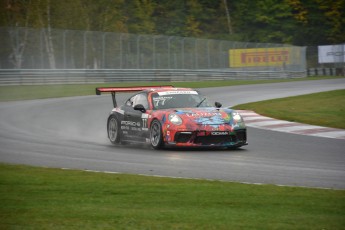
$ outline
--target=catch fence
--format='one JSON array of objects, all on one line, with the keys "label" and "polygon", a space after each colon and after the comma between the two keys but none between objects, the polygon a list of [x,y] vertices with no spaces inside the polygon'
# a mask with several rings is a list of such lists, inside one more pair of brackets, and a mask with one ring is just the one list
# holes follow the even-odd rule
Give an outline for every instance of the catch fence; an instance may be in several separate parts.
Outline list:
[{"label": "catch fence", "polygon": [[172,36],[150,35],[141,35],[122,33],[83,31],[51,29],[11,28],[0,28],[0,75],[4,75],[4,70],[36,70],[40,72],[50,70],[54,71],[59,70],[86,70],[110,70],[117,72],[124,70],[151,70],[156,72],[169,70],[172,74],[178,70],[188,71],[211,70],[234,73],[238,72],[237,76],[252,76],[256,72],[260,73],[267,72],[267,76],[286,77],[301,77],[306,76],[306,48],[279,44],[237,42],[231,41]]}]

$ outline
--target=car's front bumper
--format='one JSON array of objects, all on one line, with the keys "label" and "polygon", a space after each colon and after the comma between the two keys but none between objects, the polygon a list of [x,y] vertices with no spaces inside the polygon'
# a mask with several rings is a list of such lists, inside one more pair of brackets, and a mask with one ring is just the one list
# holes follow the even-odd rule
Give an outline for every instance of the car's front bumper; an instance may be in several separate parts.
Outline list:
[{"label": "car's front bumper", "polygon": [[213,147],[211,146],[217,147],[215,146],[224,147],[240,147],[247,144],[247,136],[246,129],[237,129],[239,130],[230,131],[226,130],[222,131],[207,131],[201,130],[193,131],[181,130],[174,132],[168,130],[166,133],[165,143],[169,145],[175,146],[188,147],[204,147],[208,146]]}]

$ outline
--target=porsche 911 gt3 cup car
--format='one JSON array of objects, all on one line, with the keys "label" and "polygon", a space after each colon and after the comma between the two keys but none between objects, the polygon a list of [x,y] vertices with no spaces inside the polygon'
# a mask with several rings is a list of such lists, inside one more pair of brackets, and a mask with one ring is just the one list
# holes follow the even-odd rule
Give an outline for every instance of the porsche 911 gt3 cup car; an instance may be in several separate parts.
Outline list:
[{"label": "porsche 911 gt3 cup car", "polygon": [[[167,146],[196,147],[218,147],[237,148],[247,144],[246,128],[241,115],[232,109],[222,108],[220,103],[216,102],[214,106],[210,105],[207,99],[196,90],[189,88],[175,88],[171,86],[146,86],[142,87],[114,87],[96,88],[96,94],[107,93],[112,93],[114,108],[108,117],[107,126],[108,137],[113,144],[130,141],[150,143],[155,150]],[[116,94],[122,92],[138,92],[133,95],[122,105],[118,106],[116,99]]]}]

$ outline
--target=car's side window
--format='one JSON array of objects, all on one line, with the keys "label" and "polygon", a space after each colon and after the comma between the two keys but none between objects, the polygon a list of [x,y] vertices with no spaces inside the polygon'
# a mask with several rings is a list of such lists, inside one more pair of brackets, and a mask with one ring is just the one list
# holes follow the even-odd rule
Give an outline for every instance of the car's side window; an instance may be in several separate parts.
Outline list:
[{"label": "car's side window", "polygon": [[148,110],[149,106],[147,98],[147,94],[145,93],[139,93],[141,94],[137,94],[134,101],[134,105],[132,106],[138,105],[136,104],[141,104],[143,105],[146,110],[147,108]]},{"label": "car's side window", "polygon": [[133,97],[131,97],[131,98],[127,100],[125,104],[128,106],[132,107],[133,105]]},{"label": "car's side window", "polygon": [[136,105],[141,104],[143,105],[146,110],[147,108],[148,110],[149,106],[146,94],[145,93],[142,93],[135,95],[129,99],[126,103],[127,106],[130,106],[134,107]]}]

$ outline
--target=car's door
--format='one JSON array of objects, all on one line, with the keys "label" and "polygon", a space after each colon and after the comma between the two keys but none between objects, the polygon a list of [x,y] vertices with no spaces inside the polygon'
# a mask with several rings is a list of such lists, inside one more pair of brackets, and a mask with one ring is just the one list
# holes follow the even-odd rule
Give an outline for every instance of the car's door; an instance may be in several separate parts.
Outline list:
[{"label": "car's door", "polygon": [[140,93],[133,96],[129,99],[127,101],[125,105],[124,114],[124,119],[121,125],[127,126],[126,127],[129,136],[131,136],[134,138],[144,139],[147,135],[146,135],[148,131],[147,126],[147,117],[146,113],[141,111],[137,110],[134,109],[135,106],[140,104],[141,105],[146,109],[148,109],[148,106],[147,93]]}]

